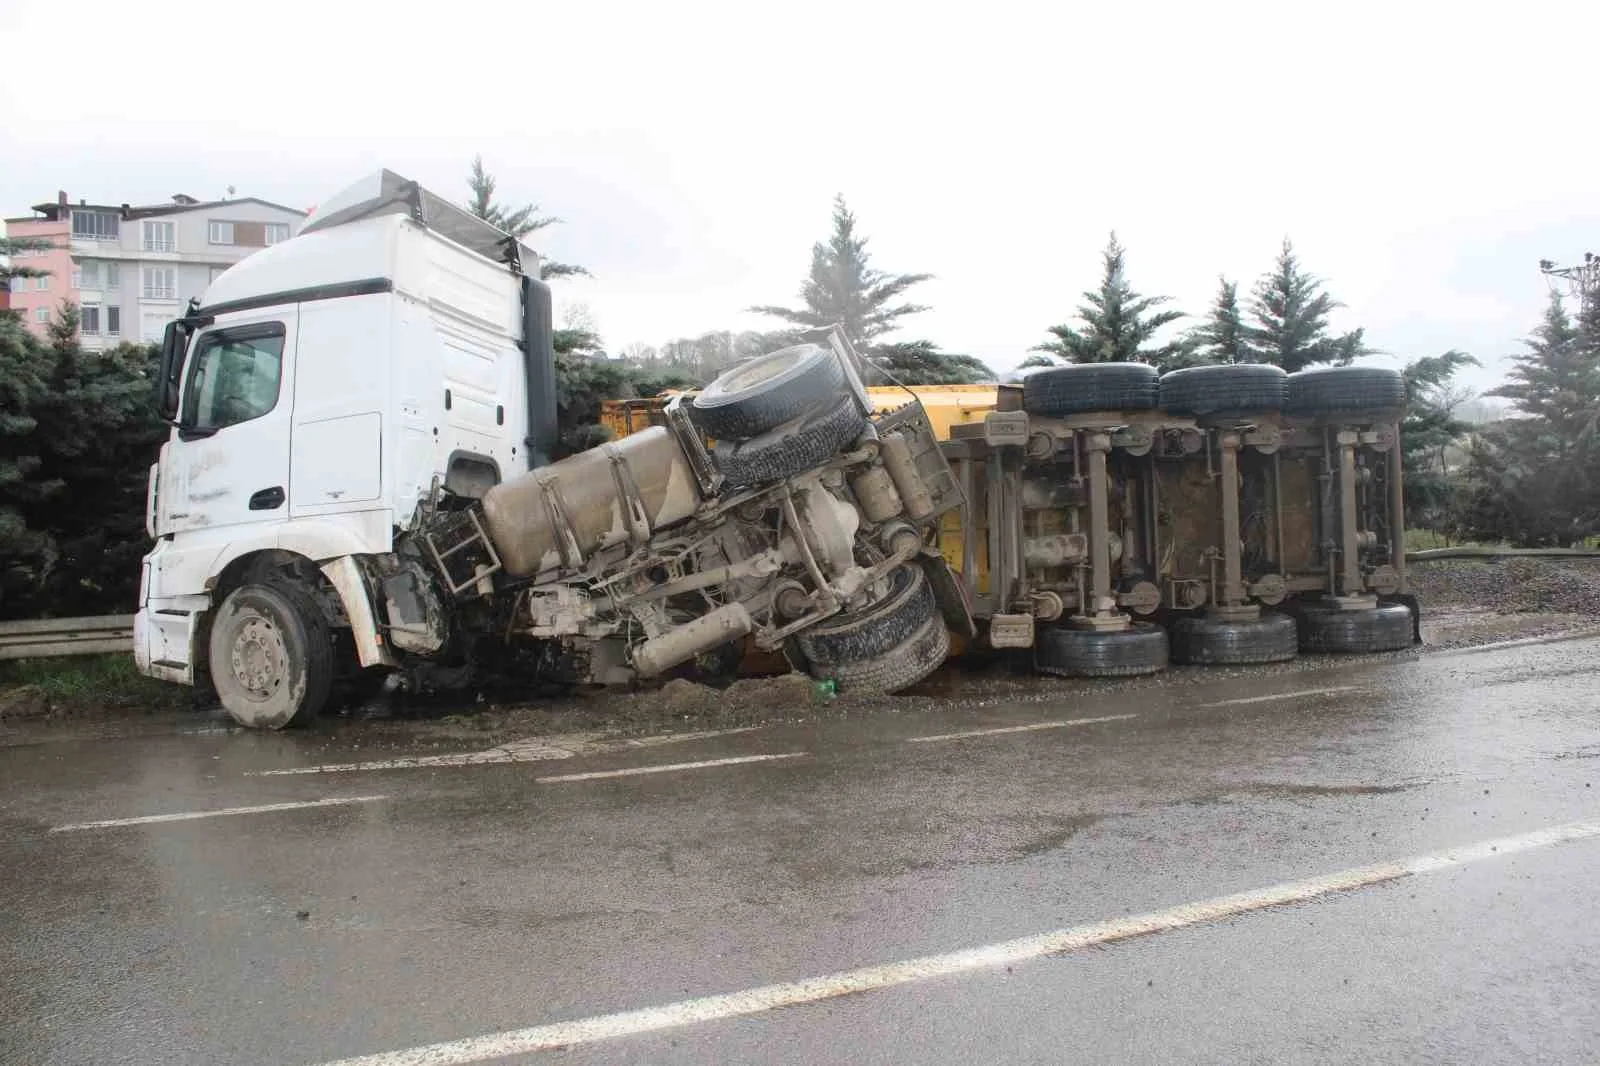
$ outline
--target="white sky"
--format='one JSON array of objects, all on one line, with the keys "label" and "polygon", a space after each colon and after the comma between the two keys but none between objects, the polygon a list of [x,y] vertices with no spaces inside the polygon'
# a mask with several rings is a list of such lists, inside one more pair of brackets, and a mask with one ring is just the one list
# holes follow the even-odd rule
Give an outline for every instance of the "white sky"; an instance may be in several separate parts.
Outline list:
[{"label": "white sky", "polygon": [[[1135,286],[1202,314],[1221,271],[1249,286],[1289,234],[1306,265],[1347,305],[1336,326],[1366,326],[1370,342],[1405,359],[1462,347],[1487,364],[1469,383],[1488,388],[1538,317],[1546,292],[1537,259],[1571,261],[1600,246],[1592,78],[1600,3],[1152,3],[1097,4],[753,3],[499,4],[403,9],[328,2],[222,5],[171,0],[155,8],[79,0],[65,24],[56,3],[0,0],[0,215],[55,195],[115,202],[223,195],[223,188],[303,207],[382,165],[464,199],[467,160],[480,151],[508,200],[534,200],[568,220],[544,241],[546,254],[588,265],[596,279],[558,283],[558,299],[588,304],[609,347],[769,323],[740,313],[750,303],[792,303],[837,190],[847,195],[880,269],[936,273],[915,295],[933,307],[905,332],[1010,368],[1094,285],[1107,230],[1119,230]],[[92,30],[89,52],[74,43],[77,29]]]}]

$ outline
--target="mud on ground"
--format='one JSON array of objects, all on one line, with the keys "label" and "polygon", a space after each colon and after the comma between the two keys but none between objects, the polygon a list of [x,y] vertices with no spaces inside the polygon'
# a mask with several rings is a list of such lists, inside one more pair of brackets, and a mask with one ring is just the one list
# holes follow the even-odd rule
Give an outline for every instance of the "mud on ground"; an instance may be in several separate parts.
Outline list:
[{"label": "mud on ground", "polygon": [[[893,697],[831,697],[802,674],[743,679],[722,690],[680,680],[634,692],[598,689],[524,701],[423,700],[379,703],[344,710],[309,727],[332,737],[356,731],[372,749],[456,748],[465,743],[488,747],[525,737],[600,732],[621,737],[762,725],[830,717],[891,713],[918,714],[939,707],[1064,701],[1092,703],[1097,692],[1109,689],[1161,688],[1192,683],[1203,675],[1195,668],[1175,668],[1153,677],[1132,680],[1066,681],[1035,676],[1021,657],[994,656],[984,661],[952,664],[912,690]],[[1393,654],[1409,656],[1488,643],[1600,629],[1600,561],[1512,559],[1501,562],[1471,560],[1422,563],[1413,567],[1413,587],[1423,606],[1423,648]],[[95,696],[51,698],[35,689],[0,693],[0,743],[15,742],[23,715],[40,725],[66,722],[87,728],[93,720],[143,718],[153,727],[172,717],[182,701],[97,700]],[[1308,658],[1277,666],[1203,670],[1204,678],[1259,677],[1268,672],[1339,670],[1340,659]],[[197,719],[228,729],[226,718],[212,710],[175,713],[193,725]]]}]

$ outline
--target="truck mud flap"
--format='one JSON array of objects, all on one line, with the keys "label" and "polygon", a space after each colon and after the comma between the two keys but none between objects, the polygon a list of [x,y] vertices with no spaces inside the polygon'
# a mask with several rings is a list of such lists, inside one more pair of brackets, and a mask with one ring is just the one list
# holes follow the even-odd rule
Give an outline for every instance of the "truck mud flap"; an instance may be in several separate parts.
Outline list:
[{"label": "truck mud flap", "polygon": [[968,639],[976,636],[977,628],[966,587],[949,563],[942,555],[928,553],[919,558],[933,592],[936,603],[947,627],[951,632]]}]

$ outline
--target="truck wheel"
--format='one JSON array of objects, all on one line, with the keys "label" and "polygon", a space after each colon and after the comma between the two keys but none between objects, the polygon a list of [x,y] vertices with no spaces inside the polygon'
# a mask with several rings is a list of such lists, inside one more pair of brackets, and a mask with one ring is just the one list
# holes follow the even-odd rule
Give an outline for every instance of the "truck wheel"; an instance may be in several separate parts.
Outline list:
[{"label": "truck wheel", "polygon": [[1160,407],[1171,414],[1207,418],[1222,418],[1283,410],[1287,400],[1288,376],[1278,367],[1266,364],[1233,364],[1184,368],[1167,373],[1160,378]]},{"label": "truck wheel", "polygon": [[1171,653],[1173,661],[1190,664],[1223,665],[1266,664],[1292,660],[1297,655],[1299,639],[1295,619],[1278,612],[1263,611],[1258,618],[1232,620],[1205,614],[1185,616],[1174,622],[1170,633]]},{"label": "truck wheel", "polygon": [[1064,625],[1040,626],[1037,631],[1034,665],[1039,672],[1063,676],[1088,677],[1129,677],[1156,673],[1166,668],[1168,661],[1168,637],[1165,630],[1151,623],[1133,622],[1123,630],[1097,630]]},{"label": "truck wheel", "polygon": [[824,464],[862,434],[868,422],[852,398],[823,413],[813,414],[762,434],[736,443],[719,442],[714,452],[718,466],[730,487],[735,488],[786,478]]},{"label": "truck wheel", "polygon": [[1411,610],[1402,603],[1381,604],[1376,607],[1347,610],[1312,603],[1301,605],[1298,613],[1300,650],[1311,653],[1360,654],[1388,652],[1406,649],[1413,644],[1413,620]]},{"label": "truck wheel", "polygon": [[903,645],[938,613],[931,587],[919,565],[907,563],[891,572],[889,593],[867,610],[837,615],[805,630],[794,638],[796,649],[810,666],[823,669],[844,664],[858,664],[873,660]]},{"label": "truck wheel", "polygon": [[1023,381],[1023,408],[1028,413],[1051,416],[1104,411],[1157,409],[1159,396],[1159,374],[1153,367],[1138,363],[1099,363],[1074,365],[1038,370],[1028,374]]},{"label": "truck wheel", "polygon": [[948,659],[950,647],[949,634],[941,617],[936,615],[927,619],[918,630],[896,647],[873,658],[827,666],[812,665],[810,671],[815,678],[833,679],[840,692],[857,695],[893,694],[909,687],[933,674]]},{"label": "truck wheel", "polygon": [[1288,376],[1288,394],[1287,411],[1292,414],[1307,416],[1351,414],[1368,414],[1396,418],[1403,413],[1406,403],[1406,392],[1403,378],[1399,372],[1388,368],[1364,366],[1334,366],[1303,370]]},{"label": "truck wheel", "polygon": [[716,441],[736,441],[760,435],[818,410],[843,394],[846,384],[842,365],[831,349],[815,344],[800,344],[748,360],[723,372],[694,397],[688,409],[690,419],[703,434]]},{"label": "truck wheel", "polygon": [[318,607],[302,589],[286,585],[245,585],[233,591],[224,601],[213,624],[209,642],[209,671],[223,706],[236,721],[249,728],[280,729],[294,721],[305,721],[318,714],[328,699],[335,671],[329,626]]}]

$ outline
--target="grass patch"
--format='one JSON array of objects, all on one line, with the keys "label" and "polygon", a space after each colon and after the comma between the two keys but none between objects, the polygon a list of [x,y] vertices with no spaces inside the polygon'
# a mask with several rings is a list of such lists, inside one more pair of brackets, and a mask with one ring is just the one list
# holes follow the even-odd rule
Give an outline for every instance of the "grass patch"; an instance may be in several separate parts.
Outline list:
[{"label": "grass patch", "polygon": [[35,687],[55,706],[88,709],[137,707],[158,708],[186,706],[190,691],[187,687],[158,681],[138,674],[131,655],[110,654],[104,655],[33,659],[0,662],[0,691],[27,686]]}]

